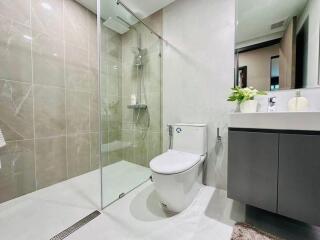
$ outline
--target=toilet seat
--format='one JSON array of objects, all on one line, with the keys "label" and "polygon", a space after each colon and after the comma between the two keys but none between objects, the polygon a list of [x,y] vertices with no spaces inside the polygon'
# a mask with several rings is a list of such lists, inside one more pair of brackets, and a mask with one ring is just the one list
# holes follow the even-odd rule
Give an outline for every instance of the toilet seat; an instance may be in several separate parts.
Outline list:
[{"label": "toilet seat", "polygon": [[150,167],[152,171],[160,174],[164,174],[167,175],[180,173],[185,171],[191,168],[197,164],[202,158],[200,155],[184,152],[173,150],[168,150],[167,152],[160,155],[153,159],[150,163]]}]

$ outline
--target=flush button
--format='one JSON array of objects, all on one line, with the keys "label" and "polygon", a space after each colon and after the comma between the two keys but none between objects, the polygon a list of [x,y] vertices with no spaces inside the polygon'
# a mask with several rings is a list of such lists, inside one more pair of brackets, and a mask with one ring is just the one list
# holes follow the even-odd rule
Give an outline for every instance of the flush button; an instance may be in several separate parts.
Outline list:
[{"label": "flush button", "polygon": [[180,128],[176,128],[176,132],[179,133],[183,132],[182,131],[182,129]]}]

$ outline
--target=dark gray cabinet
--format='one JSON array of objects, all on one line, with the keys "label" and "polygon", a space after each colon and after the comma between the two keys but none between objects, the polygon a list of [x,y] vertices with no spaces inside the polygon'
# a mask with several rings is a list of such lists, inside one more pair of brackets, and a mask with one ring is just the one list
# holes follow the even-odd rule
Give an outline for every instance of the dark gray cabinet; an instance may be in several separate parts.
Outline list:
[{"label": "dark gray cabinet", "polygon": [[313,224],[320,224],[320,135],[288,134],[280,134],[279,155],[279,179],[278,202],[278,212],[279,214]]},{"label": "dark gray cabinet", "polygon": [[228,197],[250,205],[315,225],[320,225],[320,132],[292,131],[249,129],[229,129],[228,166]]},{"label": "dark gray cabinet", "polygon": [[228,173],[228,197],[272,212],[276,212],[277,206],[277,183],[278,161],[278,134],[272,133],[266,133],[242,131],[229,131],[229,152]]}]

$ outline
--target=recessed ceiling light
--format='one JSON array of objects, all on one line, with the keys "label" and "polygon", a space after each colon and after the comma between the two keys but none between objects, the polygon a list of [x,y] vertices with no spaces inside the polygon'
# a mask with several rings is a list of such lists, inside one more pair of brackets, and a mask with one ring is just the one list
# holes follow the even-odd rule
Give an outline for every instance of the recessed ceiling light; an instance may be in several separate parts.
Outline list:
[{"label": "recessed ceiling light", "polygon": [[49,3],[43,2],[41,4],[43,8],[48,10],[52,10],[52,7]]},{"label": "recessed ceiling light", "polygon": [[32,37],[28,35],[23,35],[24,38],[28,40],[32,40]]}]

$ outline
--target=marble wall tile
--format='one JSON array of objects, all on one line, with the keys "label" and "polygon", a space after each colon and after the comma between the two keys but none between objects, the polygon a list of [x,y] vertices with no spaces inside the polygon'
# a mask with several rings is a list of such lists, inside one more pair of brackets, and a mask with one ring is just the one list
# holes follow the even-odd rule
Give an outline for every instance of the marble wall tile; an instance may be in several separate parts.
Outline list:
[{"label": "marble wall tile", "polygon": [[89,12],[89,25],[88,23],[89,31],[88,29],[89,37],[89,47],[90,65],[95,68],[98,69],[98,57],[97,35],[97,19],[96,15],[91,12]]},{"label": "marble wall tile", "polygon": [[[108,96],[112,95],[113,97],[114,95],[121,96],[122,94],[122,84],[121,73],[121,69],[115,69],[114,72],[108,73],[102,73],[101,78],[101,90],[102,96],[108,98]],[[118,68],[118,64],[116,63],[113,64],[108,66],[107,68]]]},{"label": "marble wall tile", "polygon": [[105,166],[112,164],[121,160],[122,160],[122,149],[116,150],[111,147],[115,145],[120,145],[122,141],[120,133],[120,131],[118,130],[109,129],[108,131],[103,131],[102,134],[102,144],[101,148],[102,156],[102,165]]},{"label": "marble wall tile", "polygon": [[100,118],[99,111],[100,111],[99,106],[99,98],[98,96],[94,94],[90,94],[90,132],[98,132],[100,128],[99,127],[99,116]]},{"label": "marble wall tile", "polygon": [[[89,11],[73,0],[0,0],[0,127],[3,131],[8,145],[0,150],[0,159],[2,166],[0,170],[0,193],[0,202],[59,182],[68,178],[67,168],[69,163],[69,178],[99,167],[100,154],[99,149],[99,96],[97,40],[97,34],[96,15]],[[120,140],[121,114],[121,100],[117,111],[111,106],[114,97],[106,99],[109,105],[107,114],[114,114],[110,121],[106,121],[105,129],[114,127]],[[121,66],[121,36],[115,33],[104,36],[112,42],[112,48],[104,48],[111,57],[118,57],[116,65]],[[121,76],[121,69],[116,75],[110,76],[118,83],[113,85],[118,87],[117,92],[121,95],[119,87]],[[118,151],[118,155],[122,158],[122,152]]]},{"label": "marble wall tile", "polygon": [[0,16],[0,79],[15,80],[15,81],[30,82],[32,81],[31,56],[31,46],[32,36],[30,28],[16,23]]},{"label": "marble wall tile", "polygon": [[0,80],[0,127],[3,131],[4,136],[7,141],[29,139],[33,139],[33,111],[32,92],[32,88],[31,84],[22,83],[10,81]]},{"label": "marble wall tile", "polygon": [[130,130],[122,129],[121,132],[121,140],[124,142],[130,143],[133,146],[131,147],[130,147],[123,149],[122,154],[122,159],[132,162],[134,159],[134,130]]},{"label": "marble wall tile", "polygon": [[118,150],[116,151],[112,151],[108,153],[108,155],[107,159],[106,159],[102,162],[103,166],[107,166],[108,165],[113,164],[122,160],[122,150]]},{"label": "marble wall tile", "polygon": [[99,168],[100,164],[100,153],[99,149],[100,135],[99,133],[91,133],[90,136],[90,141],[91,146],[90,153],[90,166],[91,170],[95,170],[95,169]]},{"label": "marble wall tile", "polygon": [[[158,38],[153,35],[142,25],[138,23],[135,26],[141,36],[141,40],[143,51],[143,68],[138,70],[135,64],[135,58],[137,46],[137,35],[135,31],[131,30],[121,36],[122,49],[121,52],[121,64],[122,76],[121,81],[122,111],[122,139],[129,138],[132,133],[131,139],[134,143],[132,149],[123,150],[123,159],[148,167],[149,162],[153,157],[161,152],[161,133],[161,97],[162,91],[161,74],[162,68],[159,53],[161,53],[161,43]],[[141,103],[148,104],[148,110],[134,111],[127,108],[132,94],[138,95],[138,88],[140,80],[142,83],[142,90]],[[160,11],[147,19],[149,24],[157,28],[158,32],[162,32],[162,13]],[[106,65],[106,70],[108,73],[108,65]],[[149,140],[154,141],[149,145]]]},{"label": "marble wall tile", "polygon": [[70,44],[86,50],[88,50],[89,38],[88,29],[89,31],[89,11],[74,0],[64,0],[64,30],[65,40]]},{"label": "marble wall tile", "polygon": [[121,100],[118,96],[110,95],[109,96],[103,97],[101,103],[101,130],[103,131],[114,130],[120,130],[121,126]]},{"label": "marble wall tile", "polygon": [[134,155],[132,161],[137,164],[147,167],[149,167],[148,164],[149,162],[147,158],[148,157],[147,153],[148,149],[147,134],[148,134],[147,130],[134,130],[133,153]]},{"label": "marble wall tile", "polygon": [[67,94],[67,134],[71,134],[88,133],[90,130],[90,94],[85,92],[68,91]]},{"label": "marble wall tile", "polygon": [[90,134],[81,134],[79,135],[72,135],[67,137],[67,154],[68,174],[68,178],[71,178],[85,173],[89,171],[90,169]]},{"label": "marble wall tile", "polygon": [[161,143],[162,137],[160,132],[153,132],[149,131],[147,137],[147,158],[149,162],[154,158],[160,154],[162,153],[162,145]]},{"label": "marble wall tile", "polygon": [[148,89],[148,93],[157,93],[161,92],[161,58],[159,57],[159,53],[151,53],[146,56],[144,70],[144,80],[145,88]]},{"label": "marble wall tile", "polygon": [[66,135],[66,128],[65,105],[65,89],[53,87],[34,86],[34,106],[35,130],[36,138],[44,137]]},{"label": "marble wall tile", "polygon": [[69,44],[66,44],[66,76],[65,74],[66,80],[66,86],[68,89],[85,91],[89,91],[91,86],[90,79],[88,61],[89,61],[88,56],[88,50],[84,50],[73,46]]},{"label": "marble wall tile", "polygon": [[37,189],[43,188],[59,182],[67,179],[67,173],[66,150],[66,136],[62,136],[58,137],[43,139],[37,139],[35,149],[36,159],[36,163]]},{"label": "marble wall tile", "polygon": [[33,148],[34,150],[33,140],[26,140],[24,141],[18,141],[8,142],[6,146],[0,149],[0,160],[1,164],[0,175],[0,202],[3,202],[30,192],[34,191],[36,187],[35,180],[35,166],[34,155]]},{"label": "marble wall tile", "polygon": [[161,130],[161,93],[159,92],[155,93],[147,93],[146,95],[147,99],[148,111],[150,119],[150,125],[149,129],[152,131],[160,132]]},{"label": "marble wall tile", "polygon": [[126,97],[123,97],[122,100],[122,129],[124,129],[128,130],[133,129],[134,123],[135,123],[134,112],[132,109],[127,108],[127,104],[128,106],[130,103],[130,96]]},{"label": "marble wall tile", "polygon": [[32,12],[32,27],[35,31],[44,33],[52,37],[57,38],[61,40],[63,39],[63,0],[31,0]]},{"label": "marble wall tile", "polygon": [[139,109],[141,110],[137,110],[133,111],[131,110],[133,113],[134,122],[133,123],[135,127],[135,129],[140,130],[148,130],[150,127],[151,121],[149,109]]},{"label": "marble wall tile", "polygon": [[7,18],[12,18],[13,20],[26,25],[30,25],[30,0],[1,0],[0,3],[0,15],[1,15]]},{"label": "marble wall tile", "polygon": [[63,41],[54,38],[42,33],[34,32],[33,35],[33,71],[34,83],[37,84],[47,85],[61,87],[65,87],[64,72],[64,46]]}]

